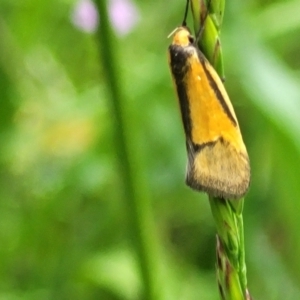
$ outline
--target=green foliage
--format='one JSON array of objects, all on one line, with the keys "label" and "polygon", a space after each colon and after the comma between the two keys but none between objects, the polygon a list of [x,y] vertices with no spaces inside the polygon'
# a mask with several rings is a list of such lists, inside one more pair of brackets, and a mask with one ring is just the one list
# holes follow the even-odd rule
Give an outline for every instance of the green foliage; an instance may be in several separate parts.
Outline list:
[{"label": "green foliage", "polygon": [[[0,8],[0,106],[0,167],[0,299],[102,299],[142,299],[143,288],[134,243],[135,237],[129,226],[131,221],[117,162],[113,133],[114,116],[110,115],[108,91],[105,79],[106,70],[99,63],[98,46],[94,35],[81,32],[70,23],[70,15],[75,1],[16,1],[2,0]],[[221,36],[227,89],[235,108],[251,160],[252,184],[243,209],[248,282],[251,295],[256,299],[297,299],[300,293],[299,228],[300,194],[299,173],[300,157],[300,99],[299,68],[300,64],[298,36],[300,30],[299,1],[227,1]],[[130,155],[134,157],[135,182],[145,197],[151,200],[158,250],[156,256],[159,266],[160,290],[165,299],[218,299],[215,277],[215,229],[207,196],[190,191],[184,184],[186,155],[181,121],[167,64],[166,49],[170,42],[166,37],[182,20],[185,1],[140,1],[135,2],[141,13],[139,24],[126,36],[115,38],[112,50],[118,62],[118,80],[123,92],[122,110],[130,147]]]}]

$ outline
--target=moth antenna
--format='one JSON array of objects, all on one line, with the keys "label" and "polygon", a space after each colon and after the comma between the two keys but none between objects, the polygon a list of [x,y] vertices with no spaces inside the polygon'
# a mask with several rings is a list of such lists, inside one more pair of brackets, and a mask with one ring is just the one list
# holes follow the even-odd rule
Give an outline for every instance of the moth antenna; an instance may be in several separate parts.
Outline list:
[{"label": "moth antenna", "polygon": [[186,6],[185,10],[184,17],[182,24],[182,26],[186,27],[184,26],[186,26],[186,22],[188,11],[189,4],[189,0],[186,1]]},{"label": "moth antenna", "polygon": [[175,32],[180,28],[178,27],[177,27],[166,37],[169,38],[174,34],[175,34]]}]

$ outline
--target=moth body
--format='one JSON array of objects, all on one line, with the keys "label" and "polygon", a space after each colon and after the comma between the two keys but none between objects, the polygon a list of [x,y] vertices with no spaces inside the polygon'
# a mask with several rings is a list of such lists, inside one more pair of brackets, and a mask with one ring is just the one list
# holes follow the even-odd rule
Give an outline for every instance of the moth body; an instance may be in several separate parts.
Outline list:
[{"label": "moth body", "polygon": [[179,27],[175,32],[172,43],[169,47],[169,64],[179,102],[186,140],[188,159],[186,182],[191,188],[206,192],[212,196],[227,199],[237,199],[243,197],[248,189],[250,181],[250,170],[248,154],[242,138],[237,119],[232,105],[222,82],[214,69],[195,45],[194,40],[189,31],[186,27]]}]

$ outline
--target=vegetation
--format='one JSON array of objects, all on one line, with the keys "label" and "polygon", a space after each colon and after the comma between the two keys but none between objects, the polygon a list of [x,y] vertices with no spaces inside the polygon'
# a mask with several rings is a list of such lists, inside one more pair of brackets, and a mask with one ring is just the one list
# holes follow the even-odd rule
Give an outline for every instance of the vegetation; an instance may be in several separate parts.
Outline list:
[{"label": "vegetation", "polygon": [[[28,0],[22,1],[0,0],[0,84],[1,88],[0,149],[0,246],[0,299],[79,299],[130,300],[154,297],[158,299],[219,299],[215,275],[215,227],[207,195],[194,192],[184,185],[186,157],[184,139],[179,110],[167,64],[166,50],[170,42],[166,37],[182,20],[185,1],[140,1],[110,0],[110,18],[115,35],[110,51],[116,59],[118,85],[121,92],[121,111],[133,185],[144,217],[137,220],[146,234],[152,267],[145,272],[137,246],[138,235],[134,229],[134,204],[126,196],[126,187],[122,175],[124,166],[117,158],[119,147],[115,117],[112,113],[109,87],[106,80],[107,69],[101,62],[101,49],[106,46],[93,31],[97,23],[89,2]],[[248,286],[254,299],[298,299],[300,292],[300,241],[299,237],[300,185],[300,121],[299,34],[300,28],[299,1],[236,1],[227,1],[221,34],[226,87],[236,112],[251,161],[252,179],[250,191],[245,200],[243,212]],[[125,3],[130,11],[131,21],[120,25],[116,9]],[[79,22],[76,13],[79,3],[86,10],[95,22],[87,25]],[[144,286],[149,271],[150,293]],[[101,17],[100,26],[106,26]]]}]

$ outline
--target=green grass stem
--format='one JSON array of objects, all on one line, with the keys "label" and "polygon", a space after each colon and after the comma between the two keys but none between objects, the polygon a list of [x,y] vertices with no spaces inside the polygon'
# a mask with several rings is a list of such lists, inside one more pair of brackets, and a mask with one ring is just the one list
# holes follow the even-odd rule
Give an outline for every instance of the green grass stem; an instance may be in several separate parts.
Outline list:
[{"label": "green grass stem", "polygon": [[[243,219],[242,215],[244,199],[233,200],[209,197],[212,212],[216,225],[218,234],[216,251],[217,253],[217,265],[216,263],[218,285],[221,299],[226,300],[238,300],[251,299],[247,289],[247,284],[245,255]],[[194,23],[195,33],[199,32],[199,28],[203,28],[205,19],[205,26],[200,40],[199,41],[199,46],[218,73],[220,78],[224,79],[224,73],[220,37],[219,36],[224,13],[225,0],[191,0],[191,7]]]},{"label": "green grass stem", "polygon": [[122,110],[125,98],[120,85],[120,80],[118,76],[118,65],[115,55],[116,49],[107,11],[107,1],[101,0],[96,0],[95,2],[100,13],[101,23],[97,35],[100,59],[106,79],[109,105],[113,122],[115,148],[117,155],[117,160],[124,191],[124,196],[128,210],[132,233],[135,238],[135,245],[144,288],[144,294],[142,298],[150,300],[156,300],[161,299],[157,291],[157,278],[156,247],[154,230],[150,205],[148,198],[145,192],[139,184],[141,175],[136,173],[136,164],[133,158],[130,154],[129,140],[126,133],[126,121],[124,112]]}]

